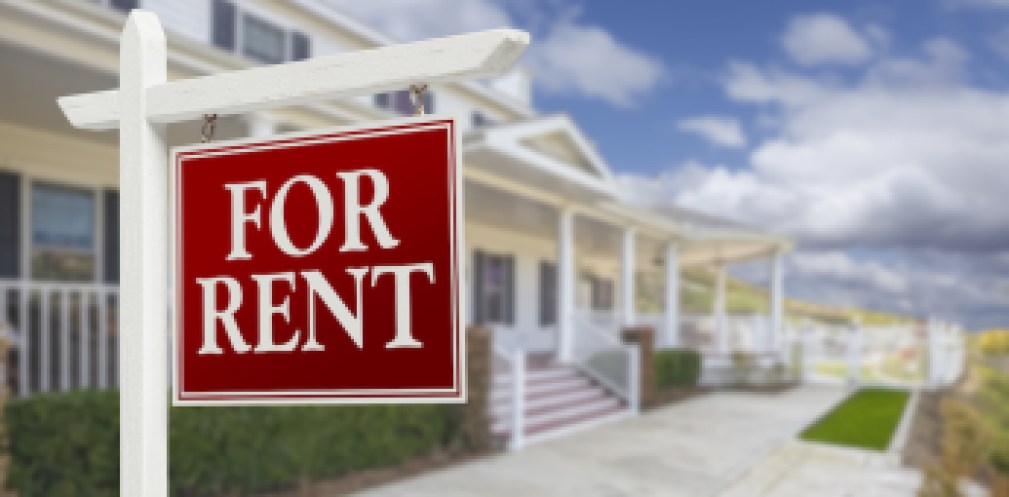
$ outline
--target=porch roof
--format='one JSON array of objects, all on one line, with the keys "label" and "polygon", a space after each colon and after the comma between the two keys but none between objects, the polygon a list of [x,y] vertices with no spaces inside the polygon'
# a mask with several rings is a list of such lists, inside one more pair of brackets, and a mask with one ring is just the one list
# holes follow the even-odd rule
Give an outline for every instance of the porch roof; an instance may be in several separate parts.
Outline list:
[{"label": "porch roof", "polygon": [[612,173],[589,140],[567,115],[557,114],[518,122],[486,126],[468,133],[462,140],[467,169],[491,174],[508,181],[557,196],[559,202],[592,204],[601,200],[616,199],[617,192]]}]

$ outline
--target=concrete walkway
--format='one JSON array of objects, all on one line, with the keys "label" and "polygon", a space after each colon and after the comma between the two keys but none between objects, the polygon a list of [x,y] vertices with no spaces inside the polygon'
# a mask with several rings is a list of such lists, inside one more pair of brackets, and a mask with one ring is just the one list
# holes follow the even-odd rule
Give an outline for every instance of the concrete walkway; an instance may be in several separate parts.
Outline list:
[{"label": "concrete walkway", "polygon": [[[750,472],[762,462],[780,457],[793,461],[791,453],[778,457],[779,451],[793,440],[795,434],[843,398],[845,393],[841,388],[828,386],[805,386],[781,394],[715,393],[653,411],[638,417],[534,445],[516,453],[503,454],[364,492],[358,495],[375,497],[536,496],[714,496],[726,492],[736,495],[761,495],[774,485],[751,479],[764,472]],[[846,495],[814,492],[793,495]],[[758,493],[746,494],[746,488],[759,488]],[[786,474],[778,470],[775,474],[779,480]]]}]

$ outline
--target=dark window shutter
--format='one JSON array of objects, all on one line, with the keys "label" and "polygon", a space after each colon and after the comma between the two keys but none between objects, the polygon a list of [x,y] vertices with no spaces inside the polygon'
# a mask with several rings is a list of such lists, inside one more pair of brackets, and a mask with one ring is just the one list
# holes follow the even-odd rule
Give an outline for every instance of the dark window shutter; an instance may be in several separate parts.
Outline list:
[{"label": "dark window shutter", "polygon": [[435,112],[435,106],[434,93],[429,90],[423,93],[424,97],[424,105],[426,114],[431,114]]},{"label": "dark window shutter", "polygon": [[119,193],[115,190],[106,190],[104,193],[104,211],[103,215],[104,231],[104,237],[103,241],[104,251],[103,259],[104,271],[103,277],[105,282],[110,283],[119,283]]},{"label": "dark window shutter", "polygon": [[557,304],[557,276],[556,265],[550,262],[545,261],[541,261],[540,266],[540,285],[539,308],[540,326],[548,326],[556,324]]},{"label": "dark window shutter", "polygon": [[485,321],[484,274],[486,257],[483,251],[475,250],[473,256],[473,324],[483,324]]},{"label": "dark window shutter", "polygon": [[20,237],[21,225],[20,204],[21,200],[20,189],[20,177],[17,173],[0,172],[0,277],[6,277],[15,278],[20,276]]},{"label": "dark window shutter", "polygon": [[292,60],[304,60],[311,57],[311,39],[304,33],[296,31],[292,33]]},{"label": "dark window shutter", "polygon": [[111,0],[110,5],[114,8],[123,12],[128,12],[138,7],[138,0]]},{"label": "dark window shutter", "polygon": [[514,256],[509,255],[503,257],[504,269],[504,298],[505,302],[504,307],[504,322],[509,325],[514,325],[515,321],[515,260]]},{"label": "dark window shutter", "polygon": [[235,5],[229,1],[221,0],[213,0],[212,5],[212,40],[214,45],[220,48],[230,51],[234,51],[236,44],[236,25],[237,11]]}]

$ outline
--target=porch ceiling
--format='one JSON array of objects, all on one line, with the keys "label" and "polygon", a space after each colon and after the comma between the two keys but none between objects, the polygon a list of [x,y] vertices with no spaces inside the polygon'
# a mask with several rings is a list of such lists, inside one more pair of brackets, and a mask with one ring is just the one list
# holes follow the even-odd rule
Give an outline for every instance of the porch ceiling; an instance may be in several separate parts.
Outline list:
[{"label": "porch ceiling", "polygon": [[[466,221],[526,235],[538,237],[554,242],[558,234],[560,213],[558,207],[528,199],[520,195],[472,180],[467,180],[464,187]],[[587,216],[576,216],[574,225],[575,249],[577,255],[608,259],[619,261],[621,247],[622,227]],[[655,266],[663,256],[664,247],[663,242],[646,236],[638,236],[636,243],[636,259],[640,268]]]},{"label": "porch ceiling", "polygon": [[740,262],[772,256],[781,246],[781,242],[774,240],[762,240],[728,239],[719,239],[699,240],[687,243],[680,251],[680,261],[682,266],[692,266]]},{"label": "porch ceiling", "polygon": [[[0,80],[0,121],[25,127],[104,145],[114,146],[118,144],[118,131],[83,131],[72,128],[57,105],[56,99],[61,96],[118,87],[116,75],[41,50],[0,39],[0,67],[17,69],[4,72]],[[193,143],[199,141],[202,122],[187,122],[169,125],[169,144],[173,146]],[[238,116],[223,116],[219,119],[215,134],[216,139],[238,138],[246,135],[246,123]]]}]

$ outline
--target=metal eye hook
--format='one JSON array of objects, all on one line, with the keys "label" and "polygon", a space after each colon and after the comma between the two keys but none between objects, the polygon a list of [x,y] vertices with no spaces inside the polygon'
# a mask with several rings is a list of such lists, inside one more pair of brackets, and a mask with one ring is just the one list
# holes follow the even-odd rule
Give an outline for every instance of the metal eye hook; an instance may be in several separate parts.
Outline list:
[{"label": "metal eye hook", "polygon": [[418,85],[411,85],[409,88],[410,99],[413,106],[413,115],[421,115],[425,114],[425,104],[424,97],[428,88],[428,84],[420,84]]},{"label": "metal eye hook", "polygon": [[201,143],[207,143],[213,139],[216,127],[218,115],[216,114],[204,114],[203,117],[204,121],[201,130]]}]

